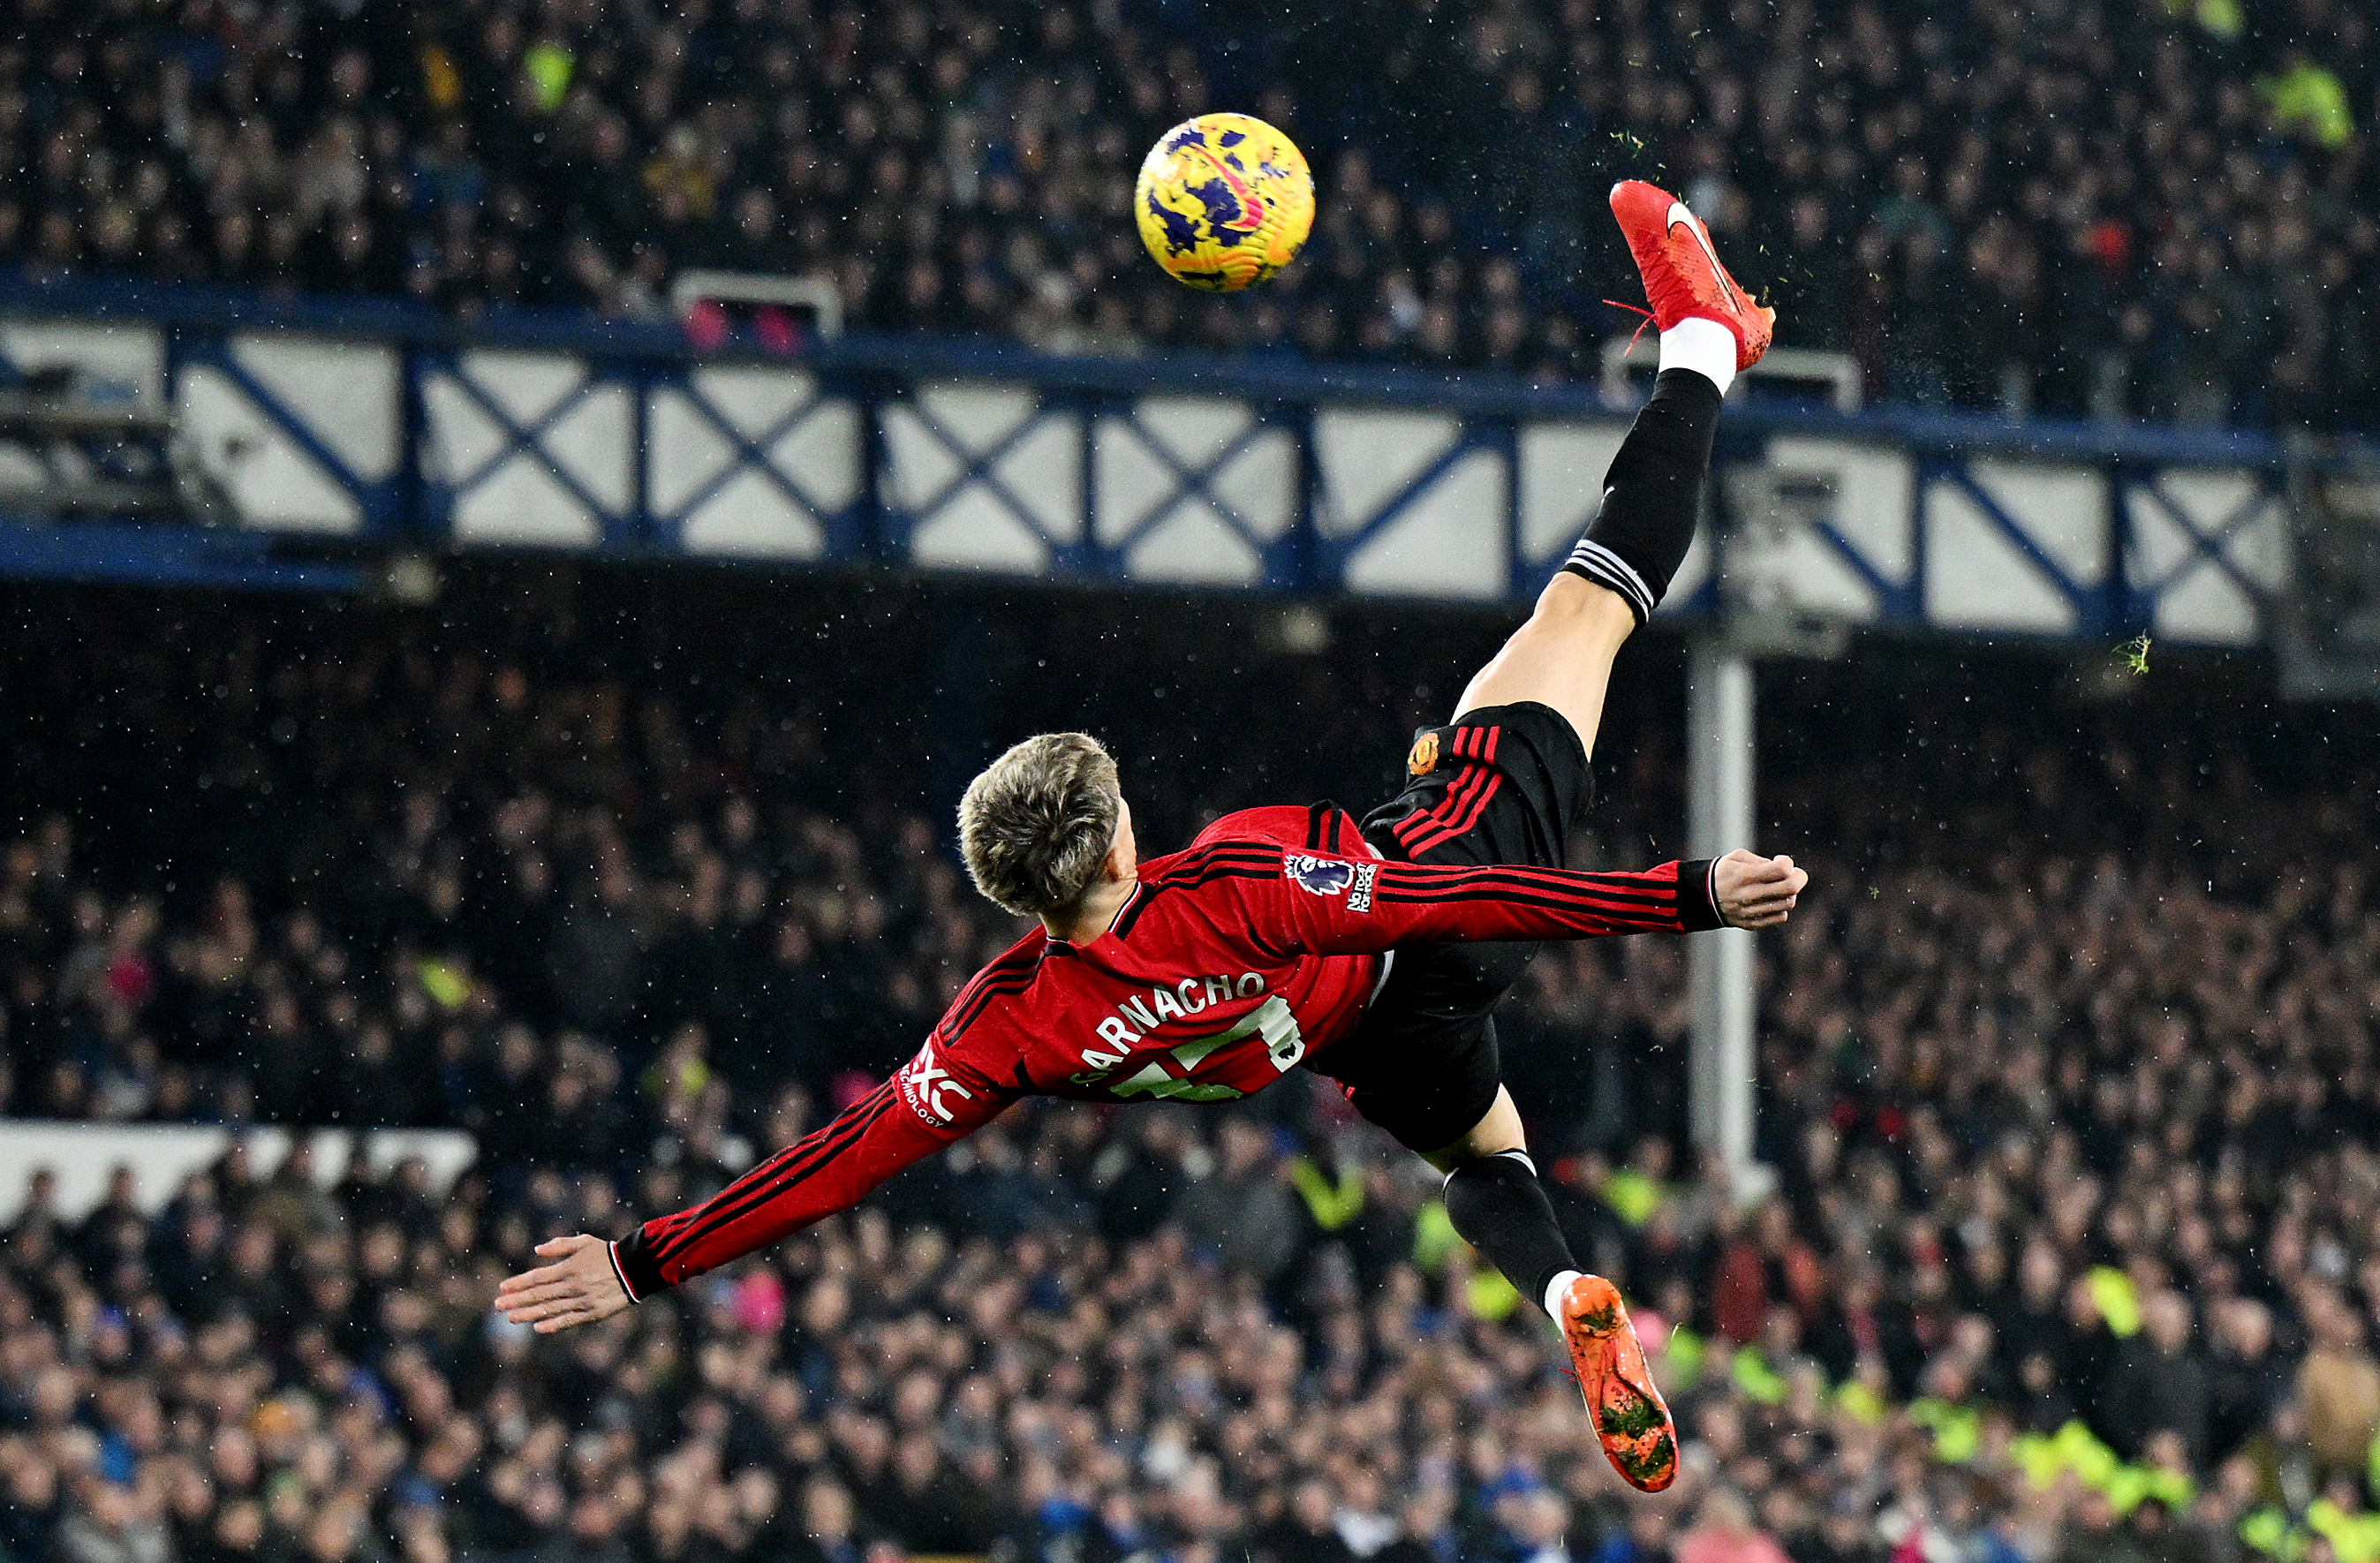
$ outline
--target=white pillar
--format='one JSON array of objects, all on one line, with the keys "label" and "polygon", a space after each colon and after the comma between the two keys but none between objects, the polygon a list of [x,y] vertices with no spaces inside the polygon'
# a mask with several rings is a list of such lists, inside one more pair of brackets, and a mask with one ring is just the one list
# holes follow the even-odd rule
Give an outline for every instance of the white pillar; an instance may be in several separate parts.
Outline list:
[{"label": "white pillar", "polygon": [[[1692,1013],[1690,1123],[1696,1148],[1718,1151],[1739,1186],[1752,1168],[1756,975],[1753,935],[1743,929],[1694,935],[1688,939]],[[1747,658],[1712,637],[1698,638],[1690,652],[1688,702],[1689,852],[1696,858],[1717,857],[1734,848],[1755,846],[1755,700],[1752,665]]]}]

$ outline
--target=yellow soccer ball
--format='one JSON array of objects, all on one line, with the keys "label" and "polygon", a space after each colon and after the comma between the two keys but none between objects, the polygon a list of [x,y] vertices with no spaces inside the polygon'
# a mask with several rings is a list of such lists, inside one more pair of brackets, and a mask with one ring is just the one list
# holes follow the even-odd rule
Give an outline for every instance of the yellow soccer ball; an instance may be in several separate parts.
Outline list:
[{"label": "yellow soccer ball", "polygon": [[1224,113],[1203,115],[1172,128],[1152,148],[1141,166],[1135,192],[1135,217],[1145,246],[1164,271],[1187,285],[1209,291],[1236,291],[1265,280],[1293,260],[1308,236],[1315,212],[1314,181],[1303,153],[1280,129],[1252,116]]}]

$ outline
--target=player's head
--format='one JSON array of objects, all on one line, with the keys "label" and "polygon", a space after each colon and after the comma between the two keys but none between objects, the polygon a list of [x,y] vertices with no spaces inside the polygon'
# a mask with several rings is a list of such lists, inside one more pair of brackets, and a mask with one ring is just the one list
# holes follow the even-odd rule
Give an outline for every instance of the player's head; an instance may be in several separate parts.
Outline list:
[{"label": "player's head", "polygon": [[1045,733],[1016,744],[971,782],[960,802],[959,819],[962,852],[972,879],[984,895],[1012,914],[1046,917],[1068,912],[1099,882],[1111,849],[1125,844],[1124,810],[1115,761],[1097,740],[1081,733]]}]

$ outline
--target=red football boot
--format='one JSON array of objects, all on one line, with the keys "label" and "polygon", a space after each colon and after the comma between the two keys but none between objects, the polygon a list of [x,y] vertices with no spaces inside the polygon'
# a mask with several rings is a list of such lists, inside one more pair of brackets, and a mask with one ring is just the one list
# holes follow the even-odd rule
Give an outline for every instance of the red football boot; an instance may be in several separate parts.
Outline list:
[{"label": "red football boot", "polygon": [[1643,1349],[1615,1286],[1603,1278],[1585,1274],[1572,1281],[1562,1299],[1560,1320],[1582,1390],[1606,1455],[1622,1478],[1640,1490],[1658,1493],[1672,1484],[1678,1471],[1678,1445],[1674,1423],[1649,1374]]},{"label": "red football boot", "polygon": [[1657,327],[1665,331],[1687,317],[1706,318],[1725,325],[1739,340],[1738,370],[1747,370],[1759,360],[1772,341],[1775,309],[1751,301],[1718,260],[1705,224],[1670,193],[1643,181],[1622,181],[1613,186],[1609,200],[1641,273]]}]

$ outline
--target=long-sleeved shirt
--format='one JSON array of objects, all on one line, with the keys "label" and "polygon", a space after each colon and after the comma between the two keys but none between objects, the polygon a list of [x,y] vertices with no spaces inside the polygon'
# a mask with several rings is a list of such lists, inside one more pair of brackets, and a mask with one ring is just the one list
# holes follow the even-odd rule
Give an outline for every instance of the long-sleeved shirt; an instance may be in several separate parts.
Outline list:
[{"label": "long-sleeved shirt", "polygon": [[637,1300],[731,1261],[856,1202],[897,1171],[982,1126],[1019,1097],[1035,1094],[1104,1102],[1158,1099],[1206,1102],[1245,1097],[1350,1036],[1398,946],[1475,940],[1556,939],[1645,931],[1684,932],[1720,927],[1707,862],[1669,863],[1640,872],[1589,872],[1522,866],[1440,866],[1382,859],[1342,810],[1318,805],[1250,809],[1215,821],[1188,850],[1143,864],[1136,886],[1107,933],[1079,945],[1034,932],[986,966],[962,990],[913,1059],[831,1122],[766,1159],[700,1206],[647,1222],[612,1247],[622,1285]]}]

